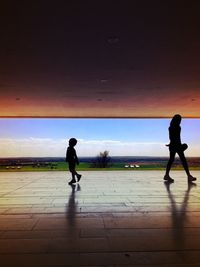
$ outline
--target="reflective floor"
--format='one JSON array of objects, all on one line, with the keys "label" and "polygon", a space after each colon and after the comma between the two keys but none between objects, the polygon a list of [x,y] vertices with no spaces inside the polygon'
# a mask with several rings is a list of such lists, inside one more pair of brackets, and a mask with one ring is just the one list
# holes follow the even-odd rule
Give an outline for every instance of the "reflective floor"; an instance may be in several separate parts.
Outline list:
[{"label": "reflective floor", "polygon": [[23,267],[36,266],[45,267],[96,266],[119,267],[123,266],[150,267],[172,266],[177,267],[200,266],[200,187],[198,183],[200,179],[200,172],[191,172],[199,179],[196,184],[188,184],[184,171],[175,171],[171,173],[176,182],[170,185],[163,182],[164,171],[91,171],[84,173],[79,185],[69,186],[67,183],[70,177],[68,172],[42,172],[0,173],[0,264],[4,267],[13,267],[18,266]]}]

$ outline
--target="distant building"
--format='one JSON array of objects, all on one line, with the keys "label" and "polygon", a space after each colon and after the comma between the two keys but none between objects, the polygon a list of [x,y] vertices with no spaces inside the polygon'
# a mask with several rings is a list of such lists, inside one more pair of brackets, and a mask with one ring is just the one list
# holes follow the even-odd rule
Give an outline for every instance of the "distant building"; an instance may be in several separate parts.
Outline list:
[{"label": "distant building", "polygon": [[127,164],[123,167],[128,168],[139,168],[140,166],[140,165],[132,163],[128,163],[130,164]]}]

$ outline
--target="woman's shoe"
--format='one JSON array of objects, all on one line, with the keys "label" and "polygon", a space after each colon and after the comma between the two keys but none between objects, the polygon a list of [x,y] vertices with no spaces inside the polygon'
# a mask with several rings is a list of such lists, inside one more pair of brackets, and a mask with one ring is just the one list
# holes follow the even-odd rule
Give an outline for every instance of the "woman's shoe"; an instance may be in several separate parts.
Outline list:
[{"label": "woman's shoe", "polygon": [[174,178],[173,180],[169,175],[165,175],[163,179],[166,181],[173,183],[174,182]]},{"label": "woman's shoe", "polygon": [[196,178],[191,175],[189,175],[188,178],[188,182],[192,182],[197,180],[197,178]]}]

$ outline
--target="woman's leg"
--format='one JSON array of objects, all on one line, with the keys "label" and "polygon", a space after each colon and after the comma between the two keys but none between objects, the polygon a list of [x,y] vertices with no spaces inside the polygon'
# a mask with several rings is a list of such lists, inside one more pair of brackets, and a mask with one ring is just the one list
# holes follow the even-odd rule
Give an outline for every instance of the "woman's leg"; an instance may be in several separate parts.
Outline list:
[{"label": "woman's leg", "polygon": [[164,175],[169,176],[169,174],[172,164],[173,164],[176,152],[172,151],[170,151],[170,155],[167,165],[166,170],[166,174]]},{"label": "woman's leg", "polygon": [[188,182],[196,181],[196,178],[191,175],[189,169],[186,158],[185,157],[184,153],[183,151],[179,151],[178,154],[180,158],[185,171],[188,177]]},{"label": "woman's leg", "polygon": [[176,152],[172,151],[174,152],[170,151],[170,155],[167,165],[166,169],[166,173],[164,177],[164,180],[168,182],[174,182],[174,181],[169,175],[170,170],[175,157]]},{"label": "woman's leg", "polygon": [[189,176],[190,176],[189,168],[188,167],[187,160],[186,159],[183,151],[178,151],[180,152],[177,152],[179,156],[185,171],[188,177]]},{"label": "woman's leg", "polygon": [[190,173],[186,158],[185,159],[185,155],[183,151],[179,151],[178,154],[183,165],[184,169],[187,174],[188,178],[188,182],[196,181],[197,178],[193,177]]}]

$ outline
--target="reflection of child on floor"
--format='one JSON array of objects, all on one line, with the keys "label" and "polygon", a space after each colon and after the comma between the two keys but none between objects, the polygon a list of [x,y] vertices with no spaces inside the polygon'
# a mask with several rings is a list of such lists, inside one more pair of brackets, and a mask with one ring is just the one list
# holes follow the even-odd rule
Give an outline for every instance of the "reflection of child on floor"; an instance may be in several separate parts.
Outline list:
[{"label": "reflection of child on floor", "polygon": [[79,165],[79,161],[77,156],[76,153],[76,149],[75,151],[74,147],[77,143],[77,140],[75,138],[71,138],[69,141],[69,145],[66,152],[66,162],[68,162],[69,170],[72,174],[72,179],[69,183],[69,185],[76,183],[75,175],[77,177],[77,181],[79,182],[81,178],[81,175],[76,172],[76,165]]}]

